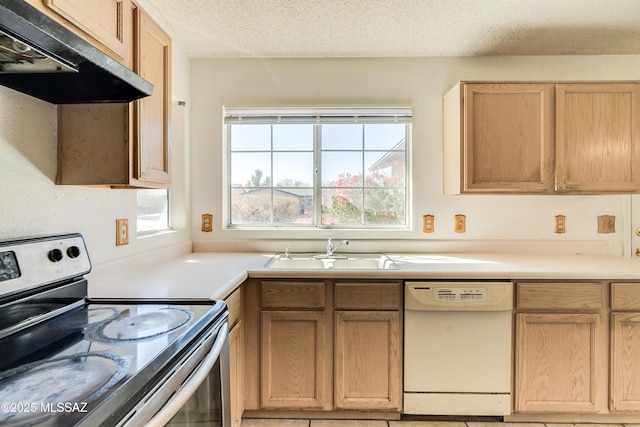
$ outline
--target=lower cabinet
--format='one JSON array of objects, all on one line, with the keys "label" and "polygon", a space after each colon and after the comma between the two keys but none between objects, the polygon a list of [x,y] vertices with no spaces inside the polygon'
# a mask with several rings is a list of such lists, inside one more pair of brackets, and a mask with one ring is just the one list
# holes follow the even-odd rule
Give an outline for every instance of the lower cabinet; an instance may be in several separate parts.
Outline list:
[{"label": "lower cabinet", "polygon": [[334,361],[335,381],[335,409],[357,409],[399,411],[401,407],[400,367],[399,358],[401,353],[400,340],[401,335],[399,313],[395,312],[373,311],[335,311],[335,357]]},{"label": "lower cabinet", "polygon": [[612,283],[611,293],[612,297],[611,331],[610,410],[616,412],[640,412],[640,283]]},{"label": "lower cabinet", "polygon": [[310,312],[300,311],[262,311],[262,373],[261,377],[262,393],[261,403],[263,408],[296,409],[330,409],[328,395],[325,365],[327,356],[326,352],[325,313],[321,311]]},{"label": "lower cabinet", "polygon": [[231,427],[240,427],[242,416],[244,409],[244,326],[242,318],[242,308],[241,287],[230,295],[225,301],[228,306],[229,314],[228,321],[230,329],[229,336],[230,385]]},{"label": "lower cabinet", "polygon": [[313,281],[295,280],[263,280],[253,282],[253,300],[260,304],[250,322],[255,328],[254,332],[248,332],[246,344],[254,337],[259,341],[260,361],[248,359],[248,369],[258,374],[259,384],[247,380],[247,409],[264,410],[310,410],[314,411],[349,410],[399,412],[401,408],[401,349],[400,282],[340,282],[332,280]]},{"label": "lower cabinet", "polygon": [[602,326],[599,314],[560,314],[556,313],[540,314],[525,313],[516,315],[516,331],[518,347],[516,381],[516,410],[520,412],[587,413],[597,411],[599,406],[598,385],[601,374],[597,369],[601,361],[603,341],[601,335]]},{"label": "lower cabinet", "polygon": [[517,283],[517,294],[515,373],[515,411],[527,413],[606,413],[607,354],[607,336],[605,304],[606,284],[598,282],[582,283],[557,283]]}]

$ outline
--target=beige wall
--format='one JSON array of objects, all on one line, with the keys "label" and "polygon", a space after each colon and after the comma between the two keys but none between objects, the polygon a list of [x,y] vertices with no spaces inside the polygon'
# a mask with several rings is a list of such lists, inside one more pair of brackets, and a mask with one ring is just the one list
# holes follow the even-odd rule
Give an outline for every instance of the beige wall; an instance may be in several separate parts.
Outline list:
[{"label": "beige wall", "polygon": [[[274,59],[217,60],[193,59],[191,65],[191,119],[192,239],[196,250],[252,249],[281,251],[288,246],[295,250],[322,250],[322,240],[328,237],[353,239],[350,249],[358,247],[364,250],[478,250],[499,248],[548,250],[548,242],[554,247],[567,247],[569,251],[590,251],[592,242],[596,249],[615,254],[629,254],[631,234],[630,196],[442,196],[442,122],[441,96],[459,80],[628,80],[637,79],[640,68],[640,56],[564,56],[557,57],[414,58],[394,59]],[[222,106],[285,105],[355,105],[393,104],[414,106],[412,164],[412,230],[392,233],[378,232],[315,230],[307,231],[225,230],[226,213],[224,207],[225,164],[222,119]],[[616,215],[616,234],[598,234],[596,224],[597,215]],[[434,214],[436,233],[426,235],[421,232],[422,214]],[[200,232],[200,216],[203,212],[214,214],[214,232]],[[453,233],[454,214],[465,214],[467,218],[467,234]],[[560,235],[553,233],[553,218],[558,214],[566,215],[567,233]]]}]

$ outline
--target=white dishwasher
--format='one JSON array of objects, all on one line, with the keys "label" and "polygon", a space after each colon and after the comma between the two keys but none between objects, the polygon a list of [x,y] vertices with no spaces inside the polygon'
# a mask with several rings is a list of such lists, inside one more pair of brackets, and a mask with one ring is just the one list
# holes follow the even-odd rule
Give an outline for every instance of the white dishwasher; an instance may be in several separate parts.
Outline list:
[{"label": "white dishwasher", "polygon": [[500,416],[510,414],[513,283],[501,281],[453,281],[449,282],[422,281],[418,282],[405,282],[404,381],[404,414]]}]

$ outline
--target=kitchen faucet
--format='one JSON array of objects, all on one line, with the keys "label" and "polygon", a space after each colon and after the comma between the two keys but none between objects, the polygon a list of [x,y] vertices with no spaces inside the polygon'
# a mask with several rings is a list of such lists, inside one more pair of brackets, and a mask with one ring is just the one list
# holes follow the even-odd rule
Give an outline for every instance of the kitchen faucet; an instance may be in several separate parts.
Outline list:
[{"label": "kitchen faucet", "polygon": [[330,257],[334,256],[333,253],[337,249],[344,244],[344,245],[348,245],[349,244],[349,240],[344,240],[340,241],[337,245],[334,246],[330,237],[327,242],[326,251],[326,257]]}]

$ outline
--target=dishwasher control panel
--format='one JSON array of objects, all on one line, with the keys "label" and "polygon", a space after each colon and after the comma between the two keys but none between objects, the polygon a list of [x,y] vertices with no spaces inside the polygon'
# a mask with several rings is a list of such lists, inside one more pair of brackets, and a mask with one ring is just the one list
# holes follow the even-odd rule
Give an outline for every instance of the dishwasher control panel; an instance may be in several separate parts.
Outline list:
[{"label": "dishwasher control panel", "polygon": [[405,310],[428,311],[510,311],[513,307],[513,283],[509,281],[426,281],[405,281]]},{"label": "dishwasher control panel", "polygon": [[449,287],[445,288],[440,288],[434,287],[433,290],[434,294],[433,296],[435,301],[448,302],[468,302],[472,301],[477,302],[487,301],[487,289],[478,287],[472,288],[453,288]]}]

